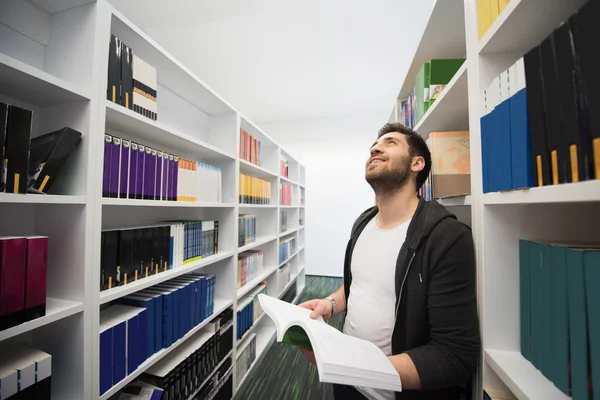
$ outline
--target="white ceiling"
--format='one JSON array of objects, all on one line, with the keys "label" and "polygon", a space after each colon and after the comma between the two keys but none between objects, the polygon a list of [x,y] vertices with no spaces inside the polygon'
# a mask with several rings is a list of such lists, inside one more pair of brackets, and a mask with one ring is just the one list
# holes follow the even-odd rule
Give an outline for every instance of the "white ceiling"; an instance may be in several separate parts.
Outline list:
[{"label": "white ceiling", "polygon": [[299,0],[110,0],[116,7],[243,113],[256,122],[296,120],[381,113],[383,121],[388,117],[431,9],[433,0]]}]

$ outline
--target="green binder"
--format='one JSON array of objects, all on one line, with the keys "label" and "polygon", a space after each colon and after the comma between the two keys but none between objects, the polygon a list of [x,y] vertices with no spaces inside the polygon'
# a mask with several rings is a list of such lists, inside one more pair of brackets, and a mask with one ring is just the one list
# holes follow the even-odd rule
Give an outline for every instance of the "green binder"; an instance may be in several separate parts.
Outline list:
[{"label": "green binder", "polygon": [[438,98],[445,87],[464,63],[465,59],[430,59],[429,74],[429,108],[433,105],[434,101]]}]

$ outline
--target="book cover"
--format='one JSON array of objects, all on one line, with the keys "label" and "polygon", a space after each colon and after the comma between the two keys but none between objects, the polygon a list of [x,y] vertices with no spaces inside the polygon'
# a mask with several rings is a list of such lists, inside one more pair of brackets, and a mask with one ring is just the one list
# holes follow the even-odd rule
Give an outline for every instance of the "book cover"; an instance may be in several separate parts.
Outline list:
[{"label": "book cover", "polygon": [[162,195],[163,169],[163,165],[164,157],[162,151],[157,151],[157,163],[155,179],[156,184],[155,185],[155,200],[162,200]]},{"label": "book cover", "polygon": [[145,160],[146,149],[144,145],[140,144],[139,143],[138,148],[139,152],[137,158],[137,166],[136,173],[137,171],[136,182],[135,199],[143,199],[144,188]]},{"label": "book cover", "polygon": [[149,200],[158,200],[157,195],[157,187],[160,182],[157,178],[158,168],[159,168],[158,163],[158,156],[157,158],[158,151],[155,149],[151,149],[151,164],[149,173],[150,177]]},{"label": "book cover", "polygon": [[103,197],[109,197],[110,190],[111,174],[111,165],[112,157],[111,153],[112,149],[112,136],[105,134],[104,139],[104,148],[103,171]]},{"label": "book cover", "polygon": [[44,316],[46,313],[47,273],[48,263],[48,248],[49,238],[41,236],[39,237],[27,237],[27,248],[26,267],[24,321],[29,321]]},{"label": "book cover", "polygon": [[137,143],[131,142],[130,152],[129,171],[129,180],[127,196],[128,199],[137,199],[137,191],[138,163],[139,147]]},{"label": "book cover", "polygon": [[121,147],[120,167],[119,186],[119,198],[124,199],[128,197],[128,192],[129,188],[128,184],[129,176],[129,170],[130,148],[130,141],[122,138]]},{"label": "book cover", "polygon": [[112,142],[110,168],[111,176],[110,180],[110,184],[109,197],[114,198],[118,198],[119,194],[120,170],[121,146],[121,138],[115,137],[113,135]]},{"label": "book cover", "polygon": [[27,242],[25,238],[21,237],[6,237],[0,239],[0,330],[4,330],[18,325],[24,322],[24,315],[26,268]]},{"label": "book cover", "polygon": [[24,194],[26,193],[29,168],[29,157],[32,119],[32,112],[28,110],[11,105],[8,110],[6,129],[5,166],[6,170],[5,191],[8,193],[17,193]]},{"label": "book cover", "polygon": [[120,82],[121,68],[121,54],[122,48],[120,40],[111,34],[109,50],[108,71],[108,78],[107,99],[114,103],[120,103],[121,86]]},{"label": "book cover", "polygon": [[170,170],[170,165],[169,156],[171,156],[167,153],[163,153],[163,165],[161,193],[161,200],[165,201],[169,200],[168,195],[169,176]]},{"label": "book cover", "polygon": [[129,109],[133,109],[133,52],[131,48],[121,41],[121,61],[120,65],[121,71],[121,100],[120,98],[121,105]]}]

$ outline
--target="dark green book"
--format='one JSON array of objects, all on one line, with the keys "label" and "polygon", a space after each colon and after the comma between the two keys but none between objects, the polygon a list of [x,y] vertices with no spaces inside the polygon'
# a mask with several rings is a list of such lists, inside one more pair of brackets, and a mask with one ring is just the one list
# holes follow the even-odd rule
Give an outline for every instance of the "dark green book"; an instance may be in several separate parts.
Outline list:
[{"label": "dark green book", "polygon": [[291,326],[286,332],[281,342],[297,346],[301,346],[312,350],[312,346],[308,336],[302,327],[298,326]]}]

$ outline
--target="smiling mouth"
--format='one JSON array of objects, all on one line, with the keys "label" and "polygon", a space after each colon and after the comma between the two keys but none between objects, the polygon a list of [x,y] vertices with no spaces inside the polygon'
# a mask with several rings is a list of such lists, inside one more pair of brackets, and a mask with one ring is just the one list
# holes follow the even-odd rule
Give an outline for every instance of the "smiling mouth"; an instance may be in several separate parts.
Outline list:
[{"label": "smiling mouth", "polygon": [[374,160],[369,163],[369,166],[374,165],[378,165],[385,162],[385,161],[377,159]]}]

